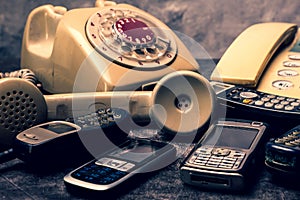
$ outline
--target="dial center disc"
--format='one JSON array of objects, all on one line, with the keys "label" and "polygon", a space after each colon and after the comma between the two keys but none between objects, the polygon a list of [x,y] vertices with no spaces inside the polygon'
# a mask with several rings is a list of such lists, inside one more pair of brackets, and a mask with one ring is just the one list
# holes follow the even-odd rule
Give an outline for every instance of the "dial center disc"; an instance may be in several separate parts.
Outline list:
[{"label": "dial center disc", "polygon": [[121,39],[127,43],[131,43],[137,45],[147,44],[152,42],[154,39],[155,35],[153,31],[144,22],[134,18],[122,18],[116,21],[114,27],[116,32],[120,37],[121,35]]}]

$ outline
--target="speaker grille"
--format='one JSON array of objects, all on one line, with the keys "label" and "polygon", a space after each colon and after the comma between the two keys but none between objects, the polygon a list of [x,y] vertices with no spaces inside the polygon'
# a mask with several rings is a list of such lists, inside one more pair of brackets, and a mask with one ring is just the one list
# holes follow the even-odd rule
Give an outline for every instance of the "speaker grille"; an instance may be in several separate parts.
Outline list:
[{"label": "speaker grille", "polygon": [[0,107],[0,126],[1,126],[8,130],[12,133],[17,133],[32,126],[32,125],[36,123],[37,117],[37,106],[35,102],[33,97],[29,94],[21,90],[14,90],[10,92],[6,92],[6,94],[1,96]]},{"label": "speaker grille", "polygon": [[43,95],[40,91],[35,85],[28,81],[23,79],[15,78],[5,78],[0,80],[0,146],[10,147],[12,144],[16,135],[20,132],[34,125],[45,122],[47,118],[47,106]]}]

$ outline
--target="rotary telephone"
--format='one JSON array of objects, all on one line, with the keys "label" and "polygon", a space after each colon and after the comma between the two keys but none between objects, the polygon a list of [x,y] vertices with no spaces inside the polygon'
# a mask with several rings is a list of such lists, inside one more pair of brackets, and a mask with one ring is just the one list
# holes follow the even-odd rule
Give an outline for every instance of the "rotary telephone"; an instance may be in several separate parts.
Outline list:
[{"label": "rotary telephone", "polygon": [[127,4],[119,4],[109,1],[96,1],[96,6],[92,8],[82,8],[70,10],[60,6],[44,5],[33,10],[28,17],[24,32],[22,48],[21,67],[34,71],[37,77],[43,84],[43,88],[50,93],[91,92],[119,90],[135,90],[148,83],[157,81],[165,75],[180,70],[199,71],[199,66],[188,50],[175,34],[163,23],[146,12]]}]

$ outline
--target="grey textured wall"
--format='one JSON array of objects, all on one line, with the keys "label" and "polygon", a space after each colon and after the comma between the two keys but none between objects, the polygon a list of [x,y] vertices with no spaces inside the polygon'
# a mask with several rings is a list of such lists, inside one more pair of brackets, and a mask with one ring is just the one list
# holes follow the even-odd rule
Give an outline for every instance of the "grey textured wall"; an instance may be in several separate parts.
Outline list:
[{"label": "grey textured wall", "polygon": [[[152,14],[164,22],[174,30],[181,32],[191,37],[204,47],[211,57],[215,58],[219,58],[237,35],[247,27],[254,23],[276,21],[290,22],[300,24],[300,15],[297,14],[300,8],[300,1],[294,0],[222,0],[166,0],[162,1],[156,0],[129,0],[125,1],[117,0],[116,2],[128,3],[143,9]],[[21,43],[23,31],[27,16],[31,10],[40,5],[46,4],[61,5],[70,9],[78,7],[90,7],[94,5],[94,0],[67,0],[63,1],[55,0],[41,0],[37,1],[29,0],[8,0],[10,1],[0,0],[0,65],[13,58],[19,59],[20,55]]]}]

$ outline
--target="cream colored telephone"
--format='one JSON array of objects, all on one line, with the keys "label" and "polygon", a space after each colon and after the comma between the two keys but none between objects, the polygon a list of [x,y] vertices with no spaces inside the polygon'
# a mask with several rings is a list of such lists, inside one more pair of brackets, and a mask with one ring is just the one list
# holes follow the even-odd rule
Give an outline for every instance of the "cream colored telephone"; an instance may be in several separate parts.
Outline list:
[{"label": "cream colored telephone", "polygon": [[256,24],[248,28],[238,36],[222,57],[216,67],[211,76],[211,80],[249,87],[253,88],[259,91],[266,93],[300,99],[300,33],[297,33],[298,28],[295,24],[285,23],[262,23],[260,24]]},{"label": "cream colored telephone", "polygon": [[21,67],[31,69],[42,83],[45,90],[51,93],[85,92],[121,90],[126,91],[135,90],[145,84],[159,80],[165,75],[178,70],[199,71],[199,66],[188,50],[175,34],[163,23],[149,14],[135,7],[125,4],[119,4],[109,1],[96,1],[96,6],[92,8],[82,8],[70,10],[59,6],[46,5],[36,8],[30,13],[25,27],[22,46]]}]

